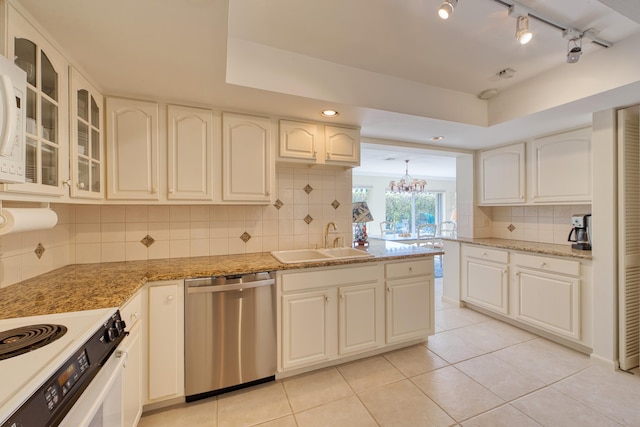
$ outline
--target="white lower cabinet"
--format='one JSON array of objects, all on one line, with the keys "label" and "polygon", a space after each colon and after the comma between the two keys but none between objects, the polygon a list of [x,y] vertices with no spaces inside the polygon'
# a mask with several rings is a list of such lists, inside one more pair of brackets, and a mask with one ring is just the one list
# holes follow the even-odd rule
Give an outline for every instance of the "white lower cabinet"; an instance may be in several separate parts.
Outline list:
[{"label": "white lower cabinet", "polygon": [[299,366],[303,366],[328,360],[335,352],[335,346],[331,346],[336,334],[335,330],[336,312],[335,289],[325,289],[321,290],[289,294],[282,297],[282,323],[287,326],[282,335],[282,349],[283,369]]},{"label": "white lower cabinet", "polygon": [[548,331],[557,335],[576,340],[581,340],[581,297],[580,262],[574,261],[553,259],[555,266],[549,260],[542,257],[517,254],[514,258],[515,270],[515,290],[517,302],[515,306],[514,315],[517,320]]},{"label": "white lower cabinet", "polygon": [[142,332],[144,328],[142,317],[142,298],[139,292],[120,309],[121,317],[125,322],[129,335],[125,338],[120,346],[121,351],[126,352],[126,361],[123,366],[122,387],[122,418],[121,425],[124,427],[135,427],[140,419],[142,412],[143,401],[142,394],[142,371],[143,367],[142,358]]},{"label": "white lower cabinet", "polygon": [[463,276],[465,280],[463,284],[462,295],[463,300],[468,301],[501,314],[509,314],[509,303],[508,252],[467,246],[463,250]]},{"label": "white lower cabinet", "polygon": [[[433,259],[429,258],[412,262],[416,267],[416,276],[405,275],[386,282],[389,292],[385,292],[385,262],[378,262],[362,265],[307,269],[303,271],[278,273],[278,326],[280,333],[278,339],[278,366],[279,372],[308,367],[383,348],[387,345],[424,339],[433,332]],[[392,339],[385,341],[390,325],[393,329]]]},{"label": "white lower cabinet", "polygon": [[407,261],[396,263],[388,263],[385,267],[386,291],[386,344],[391,344],[417,338],[423,338],[434,333],[434,319],[433,300],[434,296],[433,275],[433,261]]},{"label": "white lower cabinet", "polygon": [[146,292],[146,307],[148,314],[148,323],[146,353],[147,368],[145,377],[146,382],[145,404],[184,396],[184,281],[179,281],[154,282],[147,285]]},{"label": "white lower cabinet", "polygon": [[492,249],[470,245],[462,245],[461,288],[461,299],[474,306],[485,309],[552,336],[568,340],[587,347],[592,346],[592,312],[593,306],[591,268],[591,263],[587,260],[580,261],[571,259]]}]

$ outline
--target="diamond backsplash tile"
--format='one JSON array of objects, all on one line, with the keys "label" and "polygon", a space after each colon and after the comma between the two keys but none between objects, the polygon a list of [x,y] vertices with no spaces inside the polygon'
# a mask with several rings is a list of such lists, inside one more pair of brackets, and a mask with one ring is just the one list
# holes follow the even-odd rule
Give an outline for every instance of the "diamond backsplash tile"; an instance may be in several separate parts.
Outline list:
[{"label": "diamond backsplash tile", "polygon": [[306,218],[305,216],[304,221],[308,224],[310,224],[313,220],[313,219],[310,215],[306,215]]},{"label": "diamond backsplash tile", "polygon": [[279,209],[278,210],[284,206],[284,203],[279,199],[277,199],[274,204],[273,206],[277,208],[275,209]]},{"label": "diamond backsplash tile", "polygon": [[334,209],[338,209],[338,208],[340,205],[340,203],[336,200],[334,200],[331,204],[331,205]]},{"label": "diamond backsplash tile", "polygon": [[517,228],[512,224],[511,224],[506,228],[511,232],[512,232]]},{"label": "diamond backsplash tile", "polygon": [[306,194],[310,194],[314,189],[308,184],[302,189],[304,190]]},{"label": "diamond backsplash tile", "polygon": [[45,249],[42,243],[38,243],[38,244],[35,250],[34,251],[36,255],[38,258],[39,259],[42,257],[45,251]]},{"label": "diamond backsplash tile", "polygon": [[147,247],[150,247],[155,241],[150,235],[146,235],[141,241],[142,244]]},{"label": "diamond backsplash tile", "polygon": [[246,243],[250,240],[252,236],[249,233],[245,232],[240,236],[240,238],[241,240]]}]

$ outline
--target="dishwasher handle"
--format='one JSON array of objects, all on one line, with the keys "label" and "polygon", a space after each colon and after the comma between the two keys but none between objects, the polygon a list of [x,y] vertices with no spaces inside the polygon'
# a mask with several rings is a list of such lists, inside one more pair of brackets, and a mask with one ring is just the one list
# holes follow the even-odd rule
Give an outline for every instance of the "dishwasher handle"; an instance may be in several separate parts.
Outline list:
[{"label": "dishwasher handle", "polygon": [[222,285],[198,286],[189,286],[187,282],[187,294],[204,293],[222,292],[229,291],[235,291],[257,287],[275,285],[275,279],[267,279],[241,283],[237,283]]}]

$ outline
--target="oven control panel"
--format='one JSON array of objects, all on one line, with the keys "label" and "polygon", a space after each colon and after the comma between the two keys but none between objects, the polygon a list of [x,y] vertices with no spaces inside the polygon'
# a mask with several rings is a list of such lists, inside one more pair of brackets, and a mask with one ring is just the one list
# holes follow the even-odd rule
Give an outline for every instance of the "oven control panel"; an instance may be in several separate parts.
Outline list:
[{"label": "oven control panel", "polygon": [[117,310],[69,359],[19,408],[0,427],[10,427],[58,425],[107,360],[116,349],[127,333],[124,329],[125,325],[120,316]]}]

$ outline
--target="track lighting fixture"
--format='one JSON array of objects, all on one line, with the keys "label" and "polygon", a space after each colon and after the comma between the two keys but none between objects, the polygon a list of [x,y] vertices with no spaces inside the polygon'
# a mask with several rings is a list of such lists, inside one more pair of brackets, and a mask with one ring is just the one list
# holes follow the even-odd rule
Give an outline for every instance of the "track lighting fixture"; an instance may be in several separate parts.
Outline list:
[{"label": "track lighting fixture", "polygon": [[[582,37],[568,41],[567,63],[574,63],[578,62],[582,53]],[[573,42],[573,47],[571,46]]]},{"label": "track lighting fixture", "polygon": [[517,19],[516,32],[515,36],[519,43],[523,45],[528,43],[532,39],[533,35],[529,29],[529,23],[528,16],[524,15],[520,15]]},{"label": "track lighting fixture", "polygon": [[438,11],[438,14],[441,19],[448,19],[449,17],[453,12],[458,3],[458,0],[445,0],[442,4]]}]

